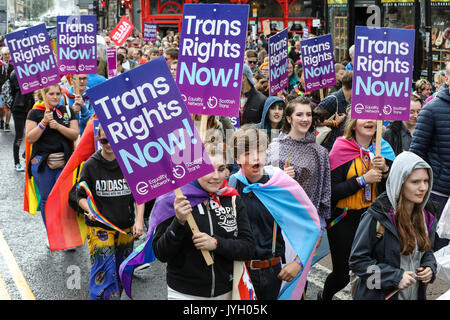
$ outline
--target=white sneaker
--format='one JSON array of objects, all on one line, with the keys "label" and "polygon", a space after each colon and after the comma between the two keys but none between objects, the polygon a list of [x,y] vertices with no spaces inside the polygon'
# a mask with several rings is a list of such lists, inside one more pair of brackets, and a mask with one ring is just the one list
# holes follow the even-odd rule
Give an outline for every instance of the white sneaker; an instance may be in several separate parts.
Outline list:
[{"label": "white sneaker", "polygon": [[19,163],[15,165],[15,170],[18,172],[24,172],[25,170],[23,167],[20,163]]}]

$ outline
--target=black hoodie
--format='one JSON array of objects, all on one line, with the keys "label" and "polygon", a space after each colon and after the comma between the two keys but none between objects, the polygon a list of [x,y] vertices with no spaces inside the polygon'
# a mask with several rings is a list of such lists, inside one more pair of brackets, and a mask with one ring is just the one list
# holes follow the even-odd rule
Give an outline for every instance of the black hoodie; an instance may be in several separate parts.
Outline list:
[{"label": "black hoodie", "polygon": [[[101,214],[106,217],[109,221],[118,227],[124,229],[134,226],[134,199],[116,159],[111,162],[102,157],[101,150],[97,150],[83,165],[79,182],[84,181],[88,184],[89,188],[93,194],[94,200]],[[89,226],[101,227],[108,230],[113,230],[103,224],[96,221],[91,221],[86,217],[85,222]],[[81,188],[77,190],[77,202],[82,198],[87,198],[86,192]]]}]

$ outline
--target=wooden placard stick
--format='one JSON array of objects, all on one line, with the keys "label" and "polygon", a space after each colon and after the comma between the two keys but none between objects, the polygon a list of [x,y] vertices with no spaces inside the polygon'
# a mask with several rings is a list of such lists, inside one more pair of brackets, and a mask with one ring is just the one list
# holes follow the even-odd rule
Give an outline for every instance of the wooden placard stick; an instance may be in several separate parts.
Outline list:
[{"label": "wooden placard stick", "polygon": [[72,80],[74,92],[75,95],[79,95],[79,80],[78,75],[74,75],[76,74],[72,75]]},{"label": "wooden placard stick", "polygon": [[202,141],[205,142],[206,142],[207,123],[208,119],[208,115],[203,115],[202,113],[201,117],[200,128],[200,136]]},{"label": "wooden placard stick", "polygon": [[[193,234],[195,234],[200,233],[199,229],[192,214],[187,215],[187,221],[190,228]],[[201,252],[208,266],[213,264],[214,262],[211,256],[209,251],[205,250],[201,250]],[[174,190],[175,195],[178,196],[183,196],[183,194],[180,188],[178,188]]]},{"label": "wooden placard stick", "polygon": [[50,111],[46,97],[44,90],[45,89],[40,89],[40,92],[43,99],[46,111],[46,112],[49,111]]},{"label": "wooden placard stick", "polygon": [[377,120],[376,123],[377,123],[376,140],[376,148],[375,155],[377,155],[381,154],[381,149],[382,131],[383,121],[381,120]]}]

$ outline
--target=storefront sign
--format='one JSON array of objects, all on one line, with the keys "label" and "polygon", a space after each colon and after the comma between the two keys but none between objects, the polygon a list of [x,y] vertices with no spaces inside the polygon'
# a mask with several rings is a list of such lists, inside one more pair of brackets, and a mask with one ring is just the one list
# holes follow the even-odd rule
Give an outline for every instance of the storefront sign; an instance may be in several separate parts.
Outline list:
[{"label": "storefront sign", "polygon": [[284,88],[287,87],[289,82],[288,77],[288,27],[275,35],[269,38],[269,70],[270,82],[269,80],[270,88],[270,96],[275,95]]},{"label": "storefront sign", "polygon": [[303,72],[305,83],[306,91],[313,91],[335,85],[336,83],[336,78],[334,66],[334,59],[332,38],[331,34],[317,37],[301,41],[301,50],[303,66]]},{"label": "storefront sign", "polygon": [[58,54],[57,63],[61,74],[93,74],[97,73],[97,17],[94,15],[83,15],[79,16],[57,16],[57,50]]},{"label": "storefront sign", "polygon": [[236,116],[239,109],[243,64],[247,32],[247,25],[249,5],[210,4],[188,4],[184,6],[177,76],[177,83],[190,113],[225,116]]},{"label": "storefront sign", "polygon": [[184,185],[213,171],[212,165],[202,143],[167,64],[164,58],[160,57],[106,81],[86,91],[88,95],[111,146],[129,187],[137,203],[141,204]]},{"label": "storefront sign", "polygon": [[414,52],[414,43],[415,31],[406,29],[384,28],[372,28],[356,26],[355,41],[355,50],[352,97],[352,103],[351,118],[386,120],[409,120],[409,114]]},{"label": "storefront sign", "polygon": [[10,50],[11,57],[16,73],[20,88],[21,93],[24,94],[38,90],[59,83],[60,79],[57,66],[45,24],[38,25],[14,32],[6,34],[7,45]]}]

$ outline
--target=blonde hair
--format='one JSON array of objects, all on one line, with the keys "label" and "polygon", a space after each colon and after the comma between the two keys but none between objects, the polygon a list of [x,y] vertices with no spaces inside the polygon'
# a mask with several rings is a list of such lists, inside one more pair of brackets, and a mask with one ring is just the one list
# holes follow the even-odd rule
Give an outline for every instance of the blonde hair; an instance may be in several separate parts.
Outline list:
[{"label": "blonde hair", "polygon": [[53,87],[57,87],[61,93],[62,94],[61,88],[58,83],[53,85],[49,86],[39,90],[35,91],[35,97],[40,101],[44,101],[44,96],[42,94],[46,95],[48,91]]},{"label": "blonde hair", "polygon": [[[353,119],[349,116],[347,116],[347,120],[346,121],[344,130],[343,137],[344,138],[348,140],[354,139],[356,140],[355,134],[355,130],[356,124],[358,119]],[[373,136],[373,139],[376,139],[376,129],[375,132]]]}]

